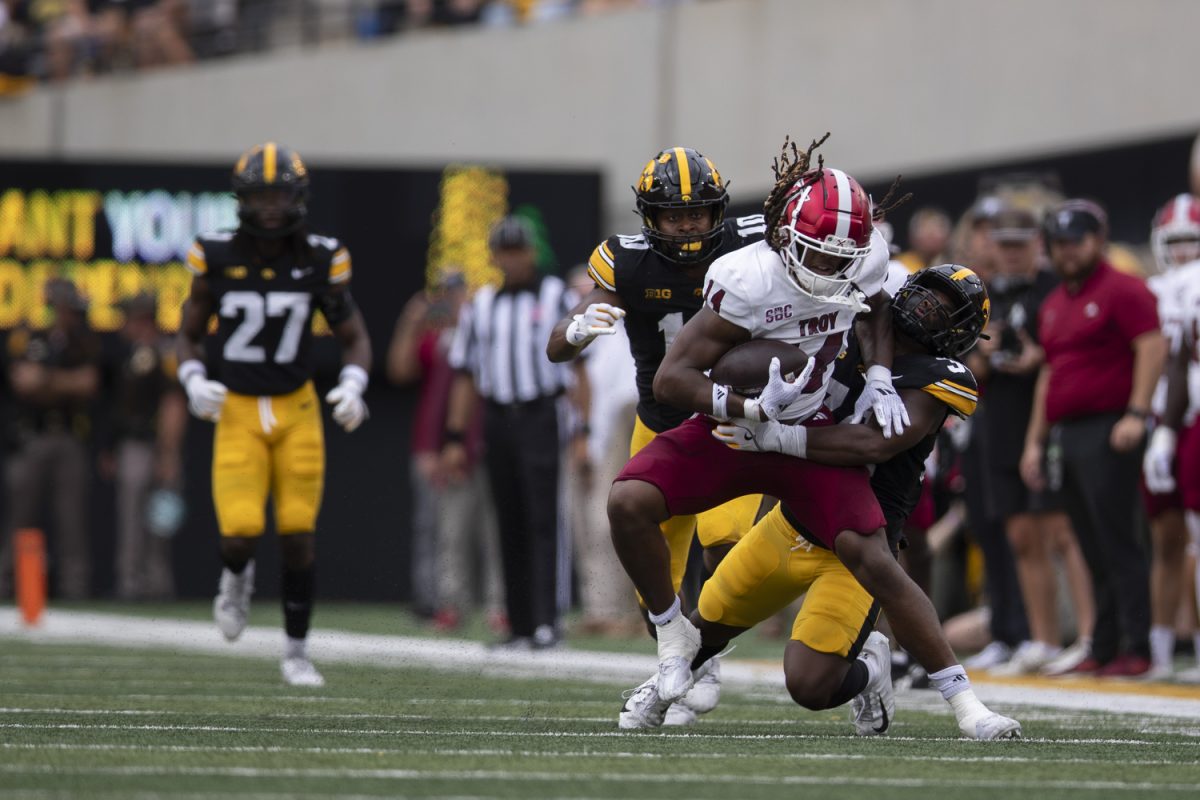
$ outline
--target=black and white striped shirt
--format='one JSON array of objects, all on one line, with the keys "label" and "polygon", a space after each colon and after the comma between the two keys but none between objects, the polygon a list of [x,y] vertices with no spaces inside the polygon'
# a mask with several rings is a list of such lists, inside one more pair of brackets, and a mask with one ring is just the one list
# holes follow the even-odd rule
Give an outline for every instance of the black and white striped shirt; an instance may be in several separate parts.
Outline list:
[{"label": "black and white striped shirt", "polygon": [[549,361],[544,350],[552,328],[576,304],[577,298],[557,276],[544,276],[535,285],[514,289],[481,288],[461,313],[448,361],[453,368],[470,372],[481,397],[502,404],[518,403],[561,394],[571,380],[569,365]]}]

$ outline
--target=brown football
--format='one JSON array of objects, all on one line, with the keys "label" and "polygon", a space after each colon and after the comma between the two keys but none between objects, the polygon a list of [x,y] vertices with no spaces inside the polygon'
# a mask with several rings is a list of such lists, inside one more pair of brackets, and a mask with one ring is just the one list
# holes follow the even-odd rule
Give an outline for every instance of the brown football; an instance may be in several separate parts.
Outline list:
[{"label": "brown football", "polygon": [[802,371],[810,358],[796,346],[779,340],[767,339],[754,339],[736,346],[725,353],[712,368],[710,376],[714,382],[728,385],[739,394],[749,397],[756,397],[765,386],[769,378],[769,368],[771,359],[776,357],[780,359],[781,373],[785,379],[792,380]]}]

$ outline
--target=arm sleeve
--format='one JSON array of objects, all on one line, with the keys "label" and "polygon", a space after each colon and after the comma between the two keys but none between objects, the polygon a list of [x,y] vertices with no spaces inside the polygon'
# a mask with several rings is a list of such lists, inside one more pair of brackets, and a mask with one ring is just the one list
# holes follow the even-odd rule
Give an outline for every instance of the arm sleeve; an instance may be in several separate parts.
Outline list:
[{"label": "arm sleeve", "polygon": [[207,266],[205,254],[201,241],[197,238],[188,250],[186,257],[186,267],[195,275],[202,276],[207,274]]},{"label": "arm sleeve", "polygon": [[352,275],[351,260],[349,252],[347,248],[343,246],[338,246],[332,257],[330,265],[328,281],[332,284],[341,284],[349,281]]},{"label": "arm sleeve", "polygon": [[615,262],[613,251],[608,241],[597,246],[589,258],[588,263],[588,274],[597,285],[609,291],[616,292]]}]

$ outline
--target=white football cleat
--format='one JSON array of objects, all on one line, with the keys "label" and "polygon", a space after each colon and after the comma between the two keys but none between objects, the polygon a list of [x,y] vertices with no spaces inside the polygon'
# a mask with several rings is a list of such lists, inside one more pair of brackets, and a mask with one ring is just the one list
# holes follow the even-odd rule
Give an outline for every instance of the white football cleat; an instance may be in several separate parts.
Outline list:
[{"label": "white football cleat", "polygon": [[991,675],[1001,677],[1010,677],[1035,674],[1056,659],[1063,652],[1062,648],[1045,643],[1031,640],[1022,642],[1013,653],[1012,657],[1006,663],[998,665],[991,669]]},{"label": "white football cleat", "polygon": [[963,666],[968,670],[989,670],[1008,662],[1013,655],[1013,651],[1007,644],[997,641],[992,641],[982,650],[964,661]]},{"label": "white football cleat", "polygon": [[685,707],[695,715],[707,713],[716,708],[719,702],[721,690],[721,682],[719,657],[712,657],[693,673],[694,682],[692,688],[686,692],[677,704]]},{"label": "white football cleat", "polygon": [[657,728],[663,725],[665,715],[672,702],[661,699],[658,689],[659,674],[658,672],[627,694],[625,703],[619,715],[619,729],[630,729]]},{"label": "white football cleat", "polygon": [[876,673],[860,694],[851,699],[851,718],[855,726],[855,733],[860,736],[886,735],[894,718],[895,710],[894,689],[891,676],[891,654],[889,641],[882,633],[872,632],[868,637],[858,658],[864,662],[873,663]]},{"label": "white football cleat", "polygon": [[694,681],[691,665],[700,648],[700,632],[682,613],[667,623],[656,626],[659,663],[656,691],[663,699],[669,703],[681,698],[692,686]]},{"label": "white football cleat", "polygon": [[697,722],[698,718],[697,712],[677,701],[669,707],[664,717],[663,726],[676,726],[680,727],[693,725]]},{"label": "white football cleat", "polygon": [[255,562],[251,559],[240,574],[235,574],[227,568],[223,569],[219,582],[219,592],[214,600],[213,609],[214,618],[219,629],[228,641],[235,641],[242,633],[247,623],[251,596],[254,590]]},{"label": "white football cleat", "polygon": [[1020,739],[1022,735],[1021,725],[1018,721],[993,712],[976,699],[967,712],[958,717],[957,721],[961,732],[965,737],[982,741],[1009,739]]},{"label": "white football cleat", "polygon": [[284,681],[291,686],[320,688],[325,685],[325,680],[308,658],[302,657],[292,657],[281,660],[281,673]]}]

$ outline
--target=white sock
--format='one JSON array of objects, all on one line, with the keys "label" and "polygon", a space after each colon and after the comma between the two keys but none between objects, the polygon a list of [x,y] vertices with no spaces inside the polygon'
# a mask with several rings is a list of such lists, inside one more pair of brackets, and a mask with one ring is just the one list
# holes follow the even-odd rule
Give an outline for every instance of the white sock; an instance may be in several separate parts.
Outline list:
[{"label": "white sock", "polygon": [[959,663],[929,675],[931,685],[940,692],[945,700],[950,701],[961,693],[971,691],[971,685],[964,668]]},{"label": "white sock", "polygon": [[978,699],[973,690],[967,687],[951,697],[948,700],[957,718],[961,720],[965,716],[982,711],[986,713],[988,709]]},{"label": "white sock", "polygon": [[1174,630],[1167,626],[1152,626],[1149,632],[1149,640],[1152,664],[1156,668],[1162,668],[1171,669],[1173,662],[1175,639]]},{"label": "white sock", "polygon": [[664,625],[670,622],[678,616],[681,612],[681,603],[679,597],[676,596],[672,605],[665,611],[660,614],[656,614],[648,611],[649,620],[656,625]]},{"label": "white sock", "polygon": [[286,637],[285,648],[285,658],[307,658],[307,643],[306,639],[298,639],[290,637]]}]

